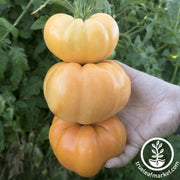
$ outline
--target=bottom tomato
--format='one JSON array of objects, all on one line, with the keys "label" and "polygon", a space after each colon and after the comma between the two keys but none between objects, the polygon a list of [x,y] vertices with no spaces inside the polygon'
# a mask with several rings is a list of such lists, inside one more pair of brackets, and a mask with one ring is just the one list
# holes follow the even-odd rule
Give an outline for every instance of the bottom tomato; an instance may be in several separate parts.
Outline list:
[{"label": "bottom tomato", "polygon": [[122,153],[124,149],[126,142],[126,131],[124,126],[120,120],[115,116],[101,122],[89,125],[83,125],[75,123],[63,121],[57,117],[54,117],[53,122],[50,128],[49,137],[50,143],[54,152],[60,163],[70,170],[75,172],[81,176],[85,177],[89,177],[93,176],[99,172],[104,165],[107,160]]}]

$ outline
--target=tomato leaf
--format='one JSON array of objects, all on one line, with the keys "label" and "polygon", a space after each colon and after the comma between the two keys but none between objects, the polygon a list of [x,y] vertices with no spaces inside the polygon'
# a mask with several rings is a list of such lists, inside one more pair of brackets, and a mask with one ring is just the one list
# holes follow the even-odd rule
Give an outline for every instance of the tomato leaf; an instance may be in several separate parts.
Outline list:
[{"label": "tomato leaf", "polygon": [[111,7],[109,2],[107,1],[109,0],[96,0],[96,4],[95,8],[97,11],[97,12],[101,11],[106,13],[111,14]]},{"label": "tomato leaf", "polygon": [[146,29],[146,33],[144,38],[143,41],[145,43],[149,41],[153,34],[153,28],[151,26],[147,26]]},{"label": "tomato leaf", "polygon": [[27,99],[34,95],[38,95],[40,93],[40,89],[42,89],[42,85],[43,85],[42,79],[41,79],[37,76],[33,76],[31,77],[30,77],[28,81],[26,83],[22,88],[20,93],[20,97],[24,99]]},{"label": "tomato leaf", "polygon": [[2,5],[6,4],[6,0],[0,0],[0,4]]},{"label": "tomato leaf", "polygon": [[15,87],[16,87],[20,82],[22,78],[24,71],[25,71],[29,69],[28,64],[27,56],[26,55],[23,48],[17,47],[18,46],[13,46],[11,50],[9,51],[9,55],[10,55],[12,59],[11,60],[13,71],[12,76],[11,74],[10,80],[14,88]]},{"label": "tomato leaf", "polygon": [[125,20],[130,22],[137,23],[139,21],[136,17],[132,16],[127,16],[123,18]]},{"label": "tomato leaf", "polygon": [[2,98],[4,97],[0,95],[0,115],[5,109],[5,102],[6,102],[4,98]]},{"label": "tomato leaf", "polygon": [[102,10],[104,8],[104,4],[105,0],[96,0],[96,9],[98,10]]},{"label": "tomato leaf", "polygon": [[33,23],[31,27],[32,30],[36,30],[43,29],[46,22],[49,17],[50,16],[44,15],[46,16],[42,16]]},{"label": "tomato leaf", "polygon": [[0,50],[0,80],[3,80],[4,78],[4,74],[7,68],[8,61],[8,57],[6,52],[1,49]]},{"label": "tomato leaf", "polygon": [[[5,18],[1,17],[0,18],[0,26],[4,26],[7,30],[12,28],[13,25],[7,20]],[[19,37],[18,36],[18,29],[14,27],[13,28],[11,31],[11,33],[14,37],[15,38]]]},{"label": "tomato leaf", "polygon": [[43,156],[43,155],[39,147],[37,146],[34,147],[33,158],[36,168],[37,166],[38,168],[42,160]]},{"label": "tomato leaf", "polygon": [[178,0],[166,0],[167,3],[166,7],[167,5],[168,12],[170,16],[172,19],[176,19],[178,14],[178,12],[180,8],[180,1]]},{"label": "tomato leaf", "polygon": [[47,140],[48,139],[49,129],[49,124],[46,124],[41,130],[39,134],[38,139],[42,141],[43,140]]}]

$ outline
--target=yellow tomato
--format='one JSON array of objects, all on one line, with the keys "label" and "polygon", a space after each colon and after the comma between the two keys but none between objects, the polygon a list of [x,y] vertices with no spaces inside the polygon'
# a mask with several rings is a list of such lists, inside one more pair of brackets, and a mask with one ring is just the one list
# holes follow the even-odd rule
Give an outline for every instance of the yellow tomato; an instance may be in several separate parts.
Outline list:
[{"label": "yellow tomato", "polygon": [[99,63],[95,64],[88,63],[83,66],[77,63],[68,63],[62,62],[58,63],[51,67],[46,76],[44,82],[44,92],[45,98],[50,109],[54,114],[56,116],[66,121],[73,122],[75,121],[82,124],[89,124],[99,122],[104,120],[112,116],[121,110],[127,103],[129,99],[131,90],[131,83],[129,77],[120,65],[110,60],[106,60]]},{"label": "yellow tomato", "polygon": [[103,168],[105,162],[109,159],[122,153],[124,149],[126,142],[126,131],[124,126],[120,120],[115,116],[114,116],[104,121],[91,125],[82,125],[75,123],[66,122],[56,117],[54,119],[49,132],[49,138],[52,149],[60,163],[61,163],[67,168],[75,172],[84,177],[89,177],[93,176],[99,172],[101,168]]},{"label": "yellow tomato", "polygon": [[114,49],[118,41],[119,35],[119,31],[118,26],[116,22],[110,15],[103,13],[98,13],[93,15],[88,19],[84,21],[79,18],[76,19],[69,15],[60,13],[61,14],[56,14],[50,17],[45,25],[44,32],[44,38],[47,46],[51,52],[59,58],[66,62],[74,62],[82,64],[89,63],[95,63],[105,59],[109,56]]}]

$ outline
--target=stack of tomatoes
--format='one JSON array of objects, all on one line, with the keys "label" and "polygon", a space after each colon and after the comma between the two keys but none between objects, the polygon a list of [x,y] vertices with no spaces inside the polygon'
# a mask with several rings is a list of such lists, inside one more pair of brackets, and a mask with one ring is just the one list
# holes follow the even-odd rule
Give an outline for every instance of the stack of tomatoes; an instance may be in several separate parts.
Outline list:
[{"label": "stack of tomatoes", "polygon": [[84,177],[89,177],[97,174],[104,165],[107,160],[122,153],[126,143],[126,131],[124,125],[115,115],[118,112],[127,104],[130,95],[131,87],[131,83],[129,77],[120,65],[111,60],[105,60],[113,51],[117,44],[119,36],[119,30],[116,22],[111,16],[104,13],[98,13],[93,15],[88,19],[84,21],[76,17],[76,19],[69,15],[63,14],[56,14],[49,18],[44,29],[44,38],[47,46],[51,52],[63,61],[52,66],[46,75],[44,82],[44,93],[48,106],[55,116],[49,131],[49,139],[54,153],[62,165]]}]

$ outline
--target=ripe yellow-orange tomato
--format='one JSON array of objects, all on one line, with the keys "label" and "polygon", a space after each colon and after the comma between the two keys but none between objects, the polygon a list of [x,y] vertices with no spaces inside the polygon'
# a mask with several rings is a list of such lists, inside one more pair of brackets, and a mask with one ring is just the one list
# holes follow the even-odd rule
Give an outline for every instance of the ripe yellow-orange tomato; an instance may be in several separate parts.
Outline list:
[{"label": "ripe yellow-orange tomato", "polygon": [[104,165],[107,160],[122,153],[124,149],[126,142],[126,131],[124,126],[120,120],[115,116],[114,116],[104,121],[99,123],[88,125],[82,125],[75,123],[66,122],[56,117],[54,119],[49,132],[49,138],[52,149],[60,163],[68,169],[77,173],[81,176],[85,177],[89,177],[93,176],[99,172]]},{"label": "ripe yellow-orange tomato", "polygon": [[79,18],[73,18],[72,16],[65,14],[62,13],[53,15],[49,18],[45,25],[44,32],[44,39],[47,46],[51,52],[59,58],[66,62],[74,62],[82,64],[89,63],[93,63],[98,62],[107,58],[111,53],[114,49],[118,41],[119,35],[119,31],[118,26],[116,22],[110,15],[103,13],[98,13],[93,15],[88,19],[84,21]]},{"label": "ripe yellow-orange tomato", "polygon": [[131,90],[131,84],[130,80],[128,76],[121,66],[115,62],[108,60],[106,60],[99,63],[95,64],[88,63],[83,66],[77,63],[70,63],[60,62],[51,67],[46,76],[44,82],[44,92],[45,98],[50,109],[54,115],[66,121],[73,122],[75,121],[82,124],[89,124],[99,122],[104,120],[112,116],[121,110],[128,102]]}]

